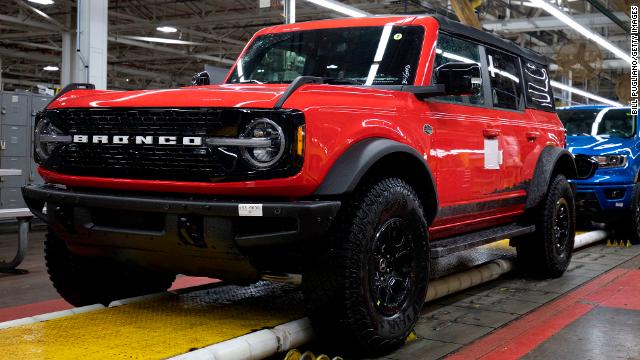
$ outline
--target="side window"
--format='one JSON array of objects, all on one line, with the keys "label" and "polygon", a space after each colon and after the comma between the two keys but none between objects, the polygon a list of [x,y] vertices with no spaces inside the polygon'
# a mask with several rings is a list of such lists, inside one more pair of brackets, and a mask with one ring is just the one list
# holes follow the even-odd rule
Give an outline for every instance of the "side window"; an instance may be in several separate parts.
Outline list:
[{"label": "side window", "polygon": [[519,61],[517,57],[490,48],[486,48],[487,60],[488,67],[487,68],[490,80],[492,99],[494,107],[508,109],[518,110],[522,108],[522,92],[521,75]]},{"label": "side window", "polygon": [[[478,45],[446,34],[440,33],[437,41],[436,50],[436,55],[433,68],[432,83],[434,83],[436,76],[435,72],[438,67],[446,63],[454,62],[475,63],[481,65],[479,47]],[[459,103],[479,105],[484,103],[484,98],[481,92],[480,94],[471,96],[446,96],[436,97],[435,99]]]},{"label": "side window", "polygon": [[550,79],[546,67],[537,63],[523,59],[523,68],[525,84],[526,97],[527,107],[547,111],[554,111],[554,99],[552,89],[550,85]]}]

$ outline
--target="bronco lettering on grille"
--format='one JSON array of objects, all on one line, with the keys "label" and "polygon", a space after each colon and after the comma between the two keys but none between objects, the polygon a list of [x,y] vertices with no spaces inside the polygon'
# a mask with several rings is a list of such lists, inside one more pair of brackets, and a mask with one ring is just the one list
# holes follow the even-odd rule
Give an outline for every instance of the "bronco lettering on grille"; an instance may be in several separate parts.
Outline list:
[{"label": "bronco lettering on grille", "polygon": [[203,137],[188,137],[166,136],[138,136],[116,135],[111,136],[105,135],[74,135],[72,141],[75,143],[111,144],[125,144],[148,145],[156,144],[163,145],[174,145],[201,146],[203,143]]}]

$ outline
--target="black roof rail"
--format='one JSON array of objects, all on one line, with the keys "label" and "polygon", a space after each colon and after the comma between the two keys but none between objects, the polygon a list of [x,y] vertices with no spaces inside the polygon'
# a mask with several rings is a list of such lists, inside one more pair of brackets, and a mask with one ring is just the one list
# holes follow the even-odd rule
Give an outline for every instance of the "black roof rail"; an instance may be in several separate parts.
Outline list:
[{"label": "black roof rail", "polygon": [[499,37],[493,34],[461,23],[438,14],[432,14],[434,15],[429,15],[438,21],[442,30],[446,32],[460,36],[465,38],[501,49],[542,65],[549,65],[550,59],[543,55],[532,50],[521,47],[513,42]]}]

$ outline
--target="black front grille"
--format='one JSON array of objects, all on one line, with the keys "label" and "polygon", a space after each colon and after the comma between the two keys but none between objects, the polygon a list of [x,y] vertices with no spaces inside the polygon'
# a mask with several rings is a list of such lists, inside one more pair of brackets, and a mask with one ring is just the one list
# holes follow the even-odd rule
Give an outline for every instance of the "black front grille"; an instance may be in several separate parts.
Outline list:
[{"label": "black front grille", "polygon": [[254,119],[266,117],[280,124],[287,137],[287,149],[282,159],[268,170],[256,170],[243,160],[241,149],[237,147],[174,145],[98,144],[73,143],[61,144],[45,163],[44,167],[64,174],[133,179],[196,181],[227,181],[292,176],[300,170],[301,160],[297,159],[291,142],[299,125],[303,123],[302,113],[296,111],[286,110],[278,111],[266,110],[208,109],[64,109],[47,111],[44,115],[50,118],[56,127],[66,134],[91,136],[95,135],[126,136],[226,137],[237,138],[244,127]]},{"label": "black front grille", "polygon": [[576,155],[575,160],[577,171],[577,179],[587,179],[593,176],[596,171],[598,166],[597,162],[588,156],[582,155]]},{"label": "black front grille", "polygon": [[52,168],[59,171],[80,175],[145,179],[206,180],[214,178],[229,176],[235,169],[235,158],[216,149],[211,149],[204,147],[161,146],[119,145],[104,145],[72,144],[62,148],[55,155],[56,161]]},{"label": "black front grille", "polygon": [[229,131],[228,135],[236,137],[238,123],[242,121],[242,114],[237,111],[232,111],[220,109],[89,109],[74,109],[70,110],[56,110],[51,114],[62,131],[69,134],[85,134],[126,135],[130,134],[143,135],[165,135],[169,136],[182,135],[186,136],[211,135],[217,134],[223,129]]}]

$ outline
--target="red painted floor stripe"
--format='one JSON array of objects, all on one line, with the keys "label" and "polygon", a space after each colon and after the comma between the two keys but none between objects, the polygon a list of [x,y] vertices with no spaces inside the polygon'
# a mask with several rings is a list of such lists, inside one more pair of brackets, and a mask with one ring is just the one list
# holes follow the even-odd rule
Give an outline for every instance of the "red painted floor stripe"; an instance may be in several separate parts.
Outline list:
[{"label": "red painted floor stripe", "polygon": [[[487,336],[465,347],[448,357],[448,359],[502,359],[517,358],[527,353],[593,308],[595,304],[583,304],[579,302],[586,297],[604,287],[629,272],[629,269],[613,269],[607,273],[572,291],[558,299],[537,309],[521,318],[510,323],[506,326],[498,329]],[[510,351],[518,356],[510,357]],[[511,345],[517,343],[517,350]]]},{"label": "red painted floor stripe", "polygon": [[62,299],[51,300],[43,301],[24,305],[0,308],[0,322],[8,321],[46,313],[70,309],[74,307]]},{"label": "red painted floor stripe", "polygon": [[197,277],[181,276],[176,279],[173,284],[169,291],[177,290],[192,287],[221,282],[219,280],[206,277]]},{"label": "red painted floor stripe", "polygon": [[601,306],[619,308],[631,310],[640,310],[640,286],[635,288],[623,288],[619,291],[613,296],[602,303]]},{"label": "red painted floor stripe", "polygon": [[[28,317],[36,315],[65,310],[73,308],[73,306],[62,299],[54,299],[35,303],[9,307],[0,308],[0,322],[3,322]],[[169,290],[170,291],[219,282],[221,280],[201,277],[197,277],[179,276],[174,282],[172,286]]]},{"label": "red painted floor stripe", "polygon": [[524,335],[514,339],[502,347],[496,349],[480,358],[484,360],[515,360],[525,355],[543,342],[593,309],[596,306],[578,303],[557,314],[553,317],[548,319],[544,322],[531,327]]},{"label": "red painted floor stripe", "polygon": [[601,306],[619,308],[631,310],[640,310],[640,270],[632,270],[624,276],[618,279],[597,292],[585,298],[590,301],[600,303]]}]

